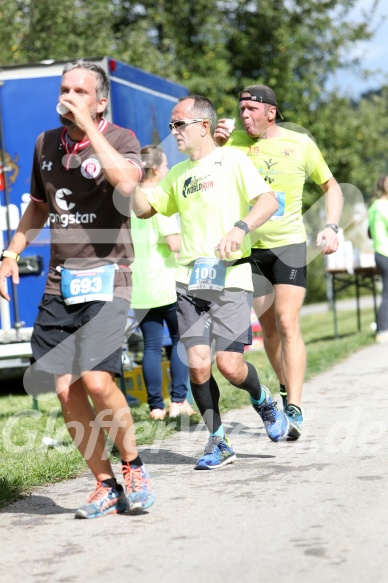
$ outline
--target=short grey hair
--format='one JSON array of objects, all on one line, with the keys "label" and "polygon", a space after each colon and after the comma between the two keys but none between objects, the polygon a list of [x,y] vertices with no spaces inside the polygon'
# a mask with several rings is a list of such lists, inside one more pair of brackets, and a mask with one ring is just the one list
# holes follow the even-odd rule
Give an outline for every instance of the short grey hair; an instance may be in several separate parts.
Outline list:
[{"label": "short grey hair", "polygon": [[194,103],[189,111],[194,115],[195,118],[204,118],[209,119],[210,123],[210,131],[212,136],[215,131],[217,123],[217,114],[215,109],[211,101],[204,96],[196,95],[190,95],[180,98],[178,102],[181,102],[190,99],[194,101]]},{"label": "short grey hair", "polygon": [[67,63],[64,67],[62,74],[62,76],[68,72],[75,69],[85,69],[91,72],[95,75],[97,81],[96,88],[97,99],[99,100],[102,98],[108,98],[109,94],[110,84],[109,79],[104,69],[95,63],[91,61],[81,59],[76,61]]}]

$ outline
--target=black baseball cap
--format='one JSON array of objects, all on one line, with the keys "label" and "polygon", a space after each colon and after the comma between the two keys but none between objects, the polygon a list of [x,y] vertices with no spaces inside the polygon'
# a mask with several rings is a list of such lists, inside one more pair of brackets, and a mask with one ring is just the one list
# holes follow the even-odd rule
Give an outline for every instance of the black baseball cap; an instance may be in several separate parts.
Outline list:
[{"label": "black baseball cap", "polygon": [[[281,113],[278,108],[277,103],[275,92],[269,87],[264,85],[252,85],[244,89],[240,94],[239,98],[239,102],[247,100],[266,103],[272,105],[276,106],[278,115],[283,121],[283,117]],[[249,96],[244,95],[245,93],[249,93]]]}]

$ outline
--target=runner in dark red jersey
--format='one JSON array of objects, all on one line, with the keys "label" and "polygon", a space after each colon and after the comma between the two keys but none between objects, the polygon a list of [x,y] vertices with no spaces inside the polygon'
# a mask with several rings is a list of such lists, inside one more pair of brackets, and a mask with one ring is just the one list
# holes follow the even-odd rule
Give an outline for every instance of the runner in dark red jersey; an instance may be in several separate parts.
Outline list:
[{"label": "runner in dark red jersey", "polygon": [[[130,297],[130,264],[133,260],[133,250],[129,226],[130,197],[141,176],[140,146],[133,132],[109,124],[102,116],[108,104],[109,80],[103,69],[92,62],[78,61],[65,65],[62,77],[59,100],[65,111],[60,117],[62,127],[42,133],[37,140],[34,154],[30,203],[7,250],[3,252],[0,270],[0,295],[10,301],[4,286],[5,277],[11,276],[15,284],[19,281],[17,261],[19,255],[48,220],[51,231],[51,251],[49,272],[31,342],[36,363],[31,368],[28,382],[34,382],[34,372],[40,370],[55,374],[56,388],[68,430],[97,480],[96,489],[76,512],[76,518],[92,518],[116,512],[140,513],[153,504],[154,500],[148,473],[137,452],[132,417],[124,396],[113,379],[121,373],[121,355]],[[107,430],[120,451],[126,492],[117,482],[111,467],[105,447],[105,436],[102,427]]]}]

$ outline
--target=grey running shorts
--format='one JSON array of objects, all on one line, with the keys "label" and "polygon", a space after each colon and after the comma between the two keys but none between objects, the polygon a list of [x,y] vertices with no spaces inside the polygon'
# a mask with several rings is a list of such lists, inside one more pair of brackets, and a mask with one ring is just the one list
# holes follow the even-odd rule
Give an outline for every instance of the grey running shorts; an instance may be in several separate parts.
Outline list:
[{"label": "grey running shorts", "polygon": [[224,289],[220,292],[216,291],[200,290],[194,292],[188,290],[187,286],[181,283],[177,283],[177,292],[178,296],[177,307],[178,324],[180,340],[187,348],[197,345],[211,345],[214,338],[216,345],[215,350],[221,351],[243,352],[245,345],[251,344],[252,340],[251,329],[251,318],[252,292],[235,288]]}]

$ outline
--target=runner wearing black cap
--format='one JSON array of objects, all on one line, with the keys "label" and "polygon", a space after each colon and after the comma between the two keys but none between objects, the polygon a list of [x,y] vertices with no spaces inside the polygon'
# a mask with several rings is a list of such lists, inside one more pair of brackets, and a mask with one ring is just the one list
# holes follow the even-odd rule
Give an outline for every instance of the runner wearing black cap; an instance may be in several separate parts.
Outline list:
[{"label": "runner wearing black cap", "polygon": [[290,130],[276,123],[276,117],[283,119],[278,108],[275,92],[265,85],[253,85],[244,89],[239,96],[240,116],[245,130],[236,130],[230,134],[226,120],[219,120],[215,133],[215,139],[219,145],[233,146],[245,152],[275,193],[279,204],[279,209],[269,221],[251,234],[252,246],[251,263],[255,287],[253,305],[262,327],[265,350],[273,368],[278,377],[283,404],[290,421],[289,439],[296,439],[300,436],[303,422],[303,412],[301,408],[301,398],[306,358],[305,348],[300,329],[299,316],[304,299],[306,284],[306,233],[302,216],[302,201],[304,184],[308,177],[321,187],[326,196],[326,224],[317,236],[316,243],[322,246],[322,254],[331,254],[338,249],[338,224],[342,208],[342,195],[341,190],[315,143],[308,135]]}]

